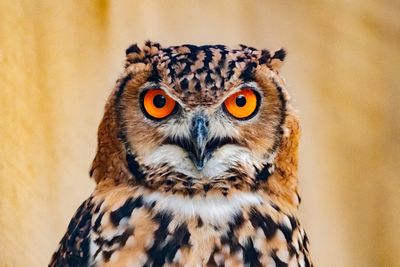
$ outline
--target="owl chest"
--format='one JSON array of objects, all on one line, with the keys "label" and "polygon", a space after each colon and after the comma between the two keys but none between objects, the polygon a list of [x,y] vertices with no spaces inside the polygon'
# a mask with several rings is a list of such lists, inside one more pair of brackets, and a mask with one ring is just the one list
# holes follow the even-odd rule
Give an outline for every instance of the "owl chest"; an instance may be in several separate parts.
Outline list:
[{"label": "owl chest", "polygon": [[[299,248],[298,241],[293,239],[293,233],[286,228],[280,228],[278,223],[267,217],[251,217],[249,208],[231,208],[229,213],[226,206],[222,212],[211,205],[189,213],[188,203],[178,206],[166,208],[156,202],[142,197],[138,198],[130,198],[117,208],[114,207],[107,211],[99,213],[93,220],[93,229],[91,233],[91,266],[268,266],[276,262],[288,263],[297,261],[296,254],[296,247]],[[170,205],[178,203],[165,202]],[[298,243],[293,247],[294,242]]]}]

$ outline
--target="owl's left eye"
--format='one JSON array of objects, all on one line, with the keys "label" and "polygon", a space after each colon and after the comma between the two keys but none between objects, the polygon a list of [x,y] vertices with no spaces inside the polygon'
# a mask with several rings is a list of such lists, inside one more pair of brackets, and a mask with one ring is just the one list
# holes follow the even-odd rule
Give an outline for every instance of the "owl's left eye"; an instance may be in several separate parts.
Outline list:
[{"label": "owl's left eye", "polygon": [[232,116],[237,119],[244,120],[249,119],[255,115],[257,111],[259,104],[259,96],[253,89],[249,88],[245,88],[230,96],[225,100],[224,104],[224,108],[226,112]]},{"label": "owl's left eye", "polygon": [[156,120],[160,120],[165,118],[172,114],[176,109],[177,106],[175,101],[170,97],[161,89],[149,89],[142,94],[141,100],[142,108],[145,114],[149,117]]}]

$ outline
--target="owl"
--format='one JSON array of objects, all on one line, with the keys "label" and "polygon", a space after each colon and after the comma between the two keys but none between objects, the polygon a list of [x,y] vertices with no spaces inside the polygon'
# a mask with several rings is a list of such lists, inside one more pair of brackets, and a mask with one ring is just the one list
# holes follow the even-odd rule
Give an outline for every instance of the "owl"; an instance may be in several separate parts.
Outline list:
[{"label": "owl", "polygon": [[299,122],[291,105],[285,82],[279,72],[286,54],[283,48],[273,53],[243,45],[233,49],[223,45],[186,45],[163,47],[158,43],[148,41],[143,46],[133,45],[127,49],[124,71],[117,81],[105,107],[105,113],[98,130],[98,148],[89,174],[96,182],[95,192],[78,208],[48,266],[281,266],[312,266],[308,248],[308,238],[298,219],[299,194],[297,176],[299,131]]}]

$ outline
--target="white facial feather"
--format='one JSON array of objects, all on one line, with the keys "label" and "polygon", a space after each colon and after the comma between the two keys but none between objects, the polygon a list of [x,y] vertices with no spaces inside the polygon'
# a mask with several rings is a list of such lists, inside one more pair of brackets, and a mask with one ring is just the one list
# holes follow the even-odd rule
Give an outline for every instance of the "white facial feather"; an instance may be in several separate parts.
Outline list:
[{"label": "white facial feather", "polygon": [[[193,163],[188,156],[187,152],[178,146],[174,145],[163,145],[156,148],[151,152],[143,157],[143,162],[145,165],[154,167],[162,163],[166,163],[173,167],[176,171],[189,176],[193,177],[197,177],[199,174],[195,167]],[[196,176],[192,175],[197,172]]]},{"label": "white facial feather", "polygon": [[238,145],[228,144],[221,147],[215,151],[210,159],[205,163],[204,168],[200,171],[196,168],[185,150],[175,145],[163,145],[154,149],[153,151],[146,155],[143,159],[144,165],[156,167],[160,162],[169,164],[176,171],[194,178],[207,178],[211,179],[225,174],[230,168],[238,165],[239,162],[242,167],[247,167],[247,172],[252,173],[255,171],[253,165],[257,167],[261,166],[263,162],[262,158],[258,158],[248,149]]},{"label": "white facial feather", "polygon": [[254,169],[251,164],[255,161],[254,156],[248,149],[237,145],[227,144],[216,150],[210,159],[206,163],[204,168],[202,172],[203,172],[204,176],[209,177],[215,177],[223,174],[230,168],[238,164],[239,163],[243,163],[240,165],[249,167],[248,173],[254,172]]}]

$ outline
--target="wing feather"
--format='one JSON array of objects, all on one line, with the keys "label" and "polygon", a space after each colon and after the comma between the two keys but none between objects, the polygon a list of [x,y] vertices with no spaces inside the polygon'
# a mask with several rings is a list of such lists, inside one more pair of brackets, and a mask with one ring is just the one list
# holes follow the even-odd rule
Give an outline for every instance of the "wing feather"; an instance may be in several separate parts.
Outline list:
[{"label": "wing feather", "polygon": [[90,234],[93,208],[92,197],[82,203],[69,223],[67,231],[60,242],[58,250],[54,253],[48,267],[68,266],[79,266],[81,267],[88,266],[90,253]]}]

